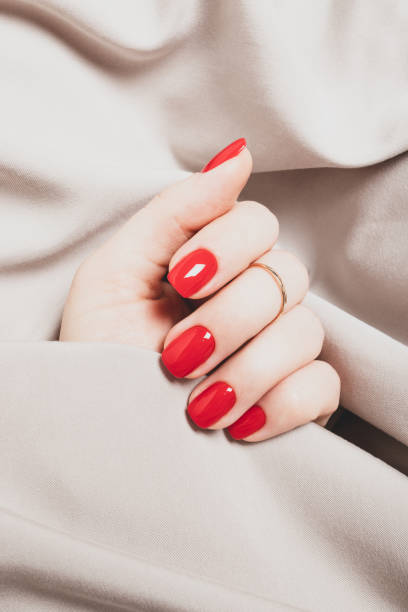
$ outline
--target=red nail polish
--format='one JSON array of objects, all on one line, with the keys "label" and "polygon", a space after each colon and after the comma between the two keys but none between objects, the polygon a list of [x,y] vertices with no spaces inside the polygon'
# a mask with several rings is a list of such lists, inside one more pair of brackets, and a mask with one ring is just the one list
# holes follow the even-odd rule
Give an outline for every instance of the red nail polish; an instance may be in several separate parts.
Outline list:
[{"label": "red nail polish", "polygon": [[175,376],[180,378],[185,376],[194,370],[208,358],[214,350],[215,346],[215,341],[213,336],[209,330],[204,326],[196,325],[184,331],[171,342],[163,351],[161,357],[164,364],[169,371]]},{"label": "red nail polish", "polygon": [[230,426],[227,429],[230,435],[237,440],[245,438],[254,433],[263,427],[266,421],[266,417],[262,408],[258,405],[255,405],[250,408],[235,422]]},{"label": "red nail polish", "polygon": [[218,265],[215,256],[207,249],[200,248],[187,255],[177,263],[167,275],[167,279],[172,286],[184,297],[188,297],[194,294],[200,289],[213,277],[217,270]]},{"label": "red nail polish", "polygon": [[193,399],[187,408],[188,413],[193,421],[201,428],[205,428],[210,426],[216,422],[232,408],[236,400],[236,395],[231,386],[227,383],[220,381],[213,384]]},{"label": "red nail polish", "polygon": [[245,138],[240,138],[235,141],[231,143],[214,156],[204,167],[200,172],[204,173],[212,169],[226,161],[236,156],[245,148],[246,144]]}]

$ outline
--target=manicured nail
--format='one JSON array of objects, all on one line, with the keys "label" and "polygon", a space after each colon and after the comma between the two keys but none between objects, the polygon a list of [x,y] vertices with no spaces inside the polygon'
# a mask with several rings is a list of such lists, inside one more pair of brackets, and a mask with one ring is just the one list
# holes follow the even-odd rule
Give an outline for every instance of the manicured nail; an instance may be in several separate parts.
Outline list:
[{"label": "manicured nail", "polygon": [[187,255],[177,263],[167,275],[167,279],[171,285],[175,288],[180,295],[184,297],[188,297],[194,294],[200,289],[213,277],[217,270],[218,265],[215,257],[208,249],[200,248]]},{"label": "manicured nail", "polygon": [[185,376],[194,370],[208,358],[214,350],[215,346],[215,341],[213,336],[209,330],[204,326],[196,325],[184,331],[171,342],[163,351],[161,357],[164,364],[169,371],[175,376],[180,378]]},{"label": "manicured nail", "polygon": [[199,427],[204,428],[211,426],[230,410],[236,401],[236,395],[232,387],[226,382],[219,381],[211,385],[191,401],[187,408],[188,413],[191,418]]},{"label": "manicured nail", "polygon": [[254,405],[246,411],[239,419],[230,426],[227,429],[230,435],[237,440],[245,438],[256,432],[263,427],[266,421],[266,417],[262,408],[258,405]]},{"label": "manicured nail", "polygon": [[245,138],[239,138],[233,142],[223,149],[212,158],[204,167],[201,171],[202,174],[212,169],[226,161],[238,155],[246,146],[246,142]]}]

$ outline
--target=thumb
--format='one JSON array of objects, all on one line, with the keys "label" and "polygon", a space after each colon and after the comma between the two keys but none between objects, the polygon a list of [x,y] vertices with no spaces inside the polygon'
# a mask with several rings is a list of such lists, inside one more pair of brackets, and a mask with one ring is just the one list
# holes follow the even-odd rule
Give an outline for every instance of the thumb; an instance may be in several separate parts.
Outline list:
[{"label": "thumb", "polygon": [[105,245],[104,249],[111,272],[115,269],[122,276],[128,272],[139,282],[146,284],[151,291],[155,282],[161,283],[172,255],[198,230],[233,207],[252,170],[252,157],[248,150],[244,139],[239,139],[224,149],[213,158],[202,171],[192,174],[188,178],[173,184],[154,197],[148,204],[134,215]]}]

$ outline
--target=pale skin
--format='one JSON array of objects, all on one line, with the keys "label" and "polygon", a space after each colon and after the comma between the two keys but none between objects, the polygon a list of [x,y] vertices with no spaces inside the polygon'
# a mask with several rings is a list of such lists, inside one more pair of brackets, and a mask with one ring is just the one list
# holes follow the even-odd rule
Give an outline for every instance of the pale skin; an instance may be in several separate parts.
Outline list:
[{"label": "pale skin", "polygon": [[[130,219],[103,245],[85,260],[75,275],[64,310],[60,335],[60,341],[126,343],[160,352],[185,330],[197,324],[210,329],[216,340],[215,351],[186,377],[192,379],[209,374],[192,390],[188,403],[214,382],[228,380],[238,397],[232,408],[208,428],[223,429],[232,425],[254,404],[262,407],[267,420],[261,428],[243,439],[251,443],[268,439],[312,421],[324,425],[339,404],[340,380],[332,366],[318,358],[323,344],[324,332],[318,317],[302,303],[308,289],[308,274],[304,265],[294,254],[274,248],[279,229],[277,218],[262,203],[237,200],[252,171],[252,157],[246,147],[238,155],[205,173],[198,172],[166,188]],[[166,274],[185,256],[198,248],[206,248],[217,257],[218,270],[208,283],[186,301],[165,279]],[[247,266],[256,261],[266,263],[278,272],[285,285],[288,299],[283,313],[275,320],[281,306],[281,292],[271,276],[263,269]]]}]

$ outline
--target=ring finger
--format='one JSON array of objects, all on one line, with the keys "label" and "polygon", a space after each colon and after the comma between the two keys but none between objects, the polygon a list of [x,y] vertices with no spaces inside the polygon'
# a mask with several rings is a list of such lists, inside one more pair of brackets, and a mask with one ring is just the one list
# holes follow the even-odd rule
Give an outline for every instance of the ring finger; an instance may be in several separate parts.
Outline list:
[{"label": "ring finger", "polygon": [[239,418],[266,393],[290,374],[314,360],[321,351],[324,333],[320,321],[309,309],[302,305],[297,305],[289,312],[279,317],[277,321],[270,324],[212,373],[192,391],[187,409],[191,418],[199,427],[217,429],[228,427]]}]

